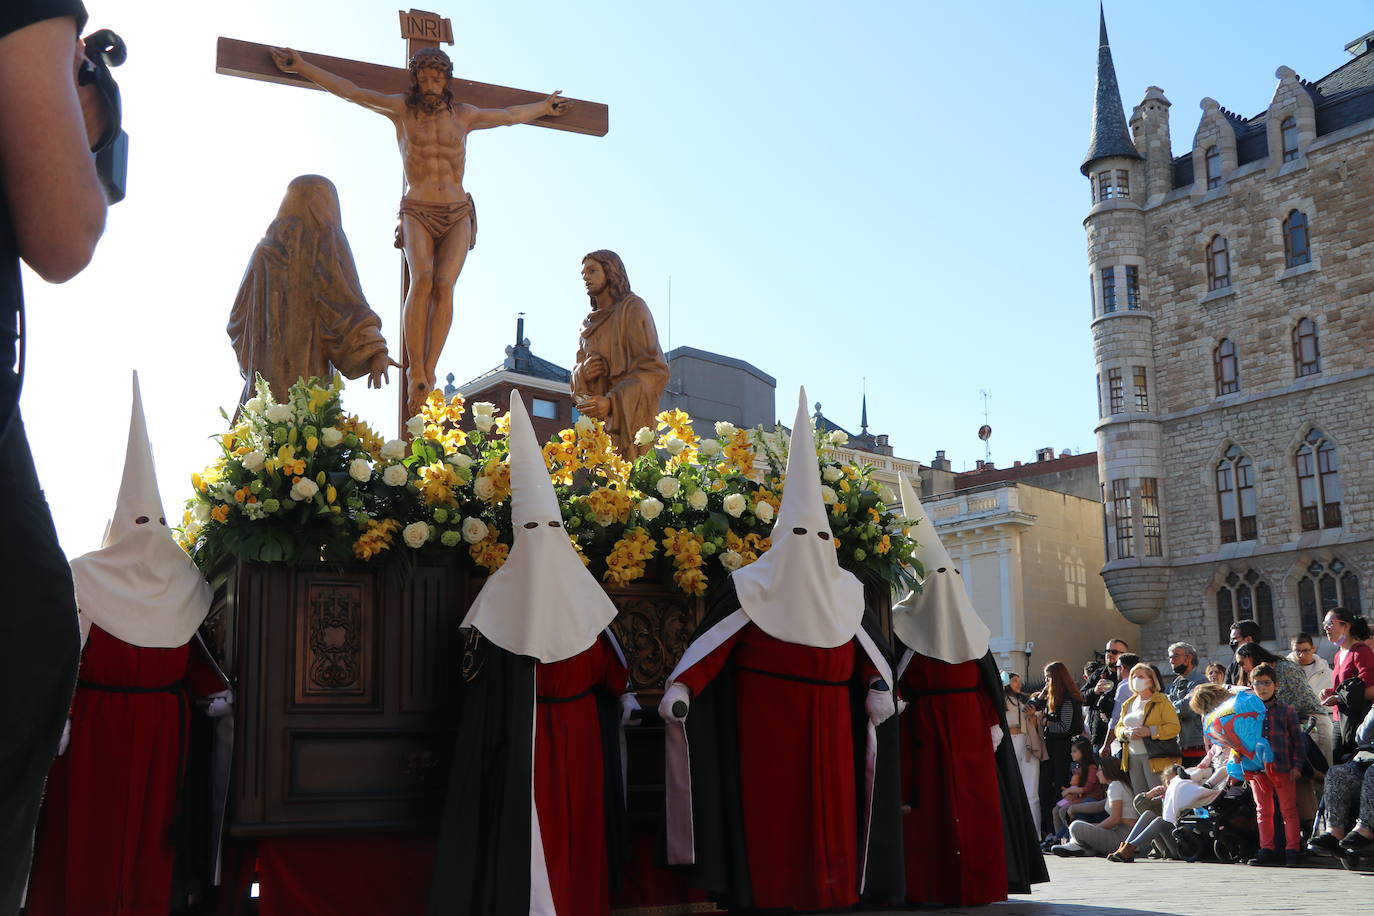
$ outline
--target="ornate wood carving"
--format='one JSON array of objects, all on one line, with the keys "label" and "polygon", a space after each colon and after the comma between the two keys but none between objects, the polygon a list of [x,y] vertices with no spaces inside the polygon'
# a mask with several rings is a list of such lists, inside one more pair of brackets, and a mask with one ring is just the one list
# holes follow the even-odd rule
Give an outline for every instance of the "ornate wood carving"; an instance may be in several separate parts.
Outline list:
[{"label": "ornate wood carving", "polygon": [[645,701],[662,691],[666,679],[681,656],[704,611],[703,602],[668,590],[650,587],[632,587],[628,589],[611,591],[610,595],[619,612],[611,626],[626,653],[630,668],[631,689],[645,694]]},{"label": "ornate wood carving", "polygon": [[330,705],[370,705],[378,703],[376,665],[380,635],[370,577],[321,577],[298,582],[296,592],[298,596],[293,637],[295,664],[292,704],[313,706]]}]

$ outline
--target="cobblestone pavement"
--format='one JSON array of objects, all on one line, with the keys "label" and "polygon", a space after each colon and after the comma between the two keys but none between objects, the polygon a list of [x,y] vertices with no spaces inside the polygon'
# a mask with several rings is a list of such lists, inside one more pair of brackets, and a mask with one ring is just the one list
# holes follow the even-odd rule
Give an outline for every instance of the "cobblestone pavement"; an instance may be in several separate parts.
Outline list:
[{"label": "cobblestone pavement", "polygon": [[1132,864],[1114,864],[1102,858],[1065,858],[1047,857],[1051,882],[1001,904],[970,908],[919,908],[904,912],[926,916],[1114,916],[1242,916],[1281,914],[1331,916],[1374,912],[1374,872],[1347,872],[1333,861],[1310,858],[1302,868],[1261,868],[1205,862],[1191,863],[1142,859]]}]

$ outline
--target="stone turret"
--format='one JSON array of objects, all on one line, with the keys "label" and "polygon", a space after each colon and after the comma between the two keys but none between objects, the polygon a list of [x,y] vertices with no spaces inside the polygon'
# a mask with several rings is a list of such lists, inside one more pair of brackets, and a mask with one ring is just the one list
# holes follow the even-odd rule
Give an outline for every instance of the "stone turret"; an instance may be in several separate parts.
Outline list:
[{"label": "stone turret", "polygon": [[1164,479],[1159,422],[1151,410],[1151,396],[1157,388],[1154,354],[1155,315],[1150,303],[1144,208],[1148,199],[1163,197],[1170,185],[1172,158],[1169,150],[1167,104],[1161,92],[1136,110],[1137,136],[1133,142],[1128,132],[1103,16],[1100,21],[1097,79],[1089,152],[1080,169],[1091,182],[1092,206],[1085,221],[1093,295],[1092,324],[1098,388],[1098,464],[1107,521],[1107,555],[1103,575],[1117,609],[1133,623],[1148,623],[1160,615],[1167,592],[1169,571],[1165,564],[1166,539],[1160,509]]}]

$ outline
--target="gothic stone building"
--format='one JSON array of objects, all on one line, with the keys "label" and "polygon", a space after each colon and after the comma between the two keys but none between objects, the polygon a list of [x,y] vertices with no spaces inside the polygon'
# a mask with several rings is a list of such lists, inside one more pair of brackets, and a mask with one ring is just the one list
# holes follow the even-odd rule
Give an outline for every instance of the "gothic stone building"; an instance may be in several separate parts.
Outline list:
[{"label": "gothic stone building", "polygon": [[1106,563],[1101,573],[1120,613],[1142,626],[1146,653],[1157,659],[1171,640],[1189,640],[1207,655],[1222,656],[1232,620],[1254,617],[1272,647],[1303,631],[1318,633],[1323,610],[1340,604],[1356,610],[1368,604],[1374,571],[1374,212],[1374,32],[1346,47],[1353,59],[1313,82],[1282,66],[1269,109],[1246,120],[1206,98],[1189,153],[1173,156],[1168,101],[1158,87],[1149,87],[1127,126],[1103,22],[1090,148],[1081,170],[1092,186],[1085,223],[1092,287],[1092,325],[1099,397],[1098,464],[1106,521]]}]

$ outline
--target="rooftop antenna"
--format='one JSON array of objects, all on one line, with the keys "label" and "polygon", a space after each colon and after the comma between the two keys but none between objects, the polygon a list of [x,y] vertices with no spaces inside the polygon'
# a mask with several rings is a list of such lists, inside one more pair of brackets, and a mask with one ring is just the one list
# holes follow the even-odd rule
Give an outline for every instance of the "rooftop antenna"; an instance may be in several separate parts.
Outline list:
[{"label": "rooftop antenna", "polygon": [[672,280],[671,275],[668,275],[668,351],[671,352],[672,348]]},{"label": "rooftop antenna", "polygon": [[990,445],[990,438],[992,434],[992,428],[990,424],[990,407],[991,393],[990,389],[983,389],[979,391],[983,402],[984,424],[978,429],[978,438],[984,442],[985,448],[985,463],[990,463],[991,450]]}]

